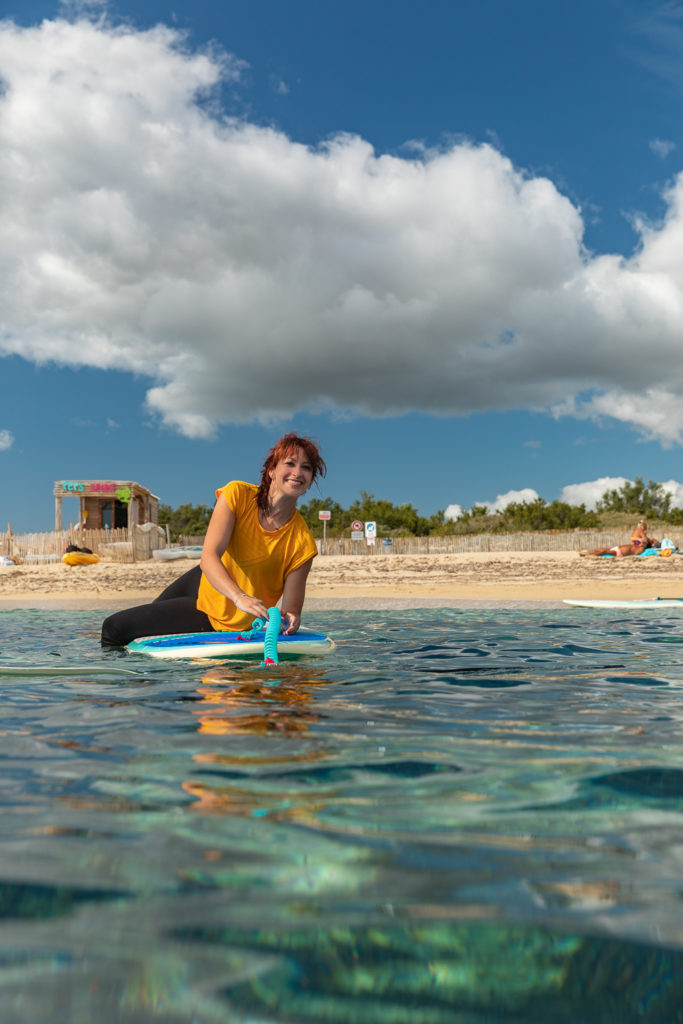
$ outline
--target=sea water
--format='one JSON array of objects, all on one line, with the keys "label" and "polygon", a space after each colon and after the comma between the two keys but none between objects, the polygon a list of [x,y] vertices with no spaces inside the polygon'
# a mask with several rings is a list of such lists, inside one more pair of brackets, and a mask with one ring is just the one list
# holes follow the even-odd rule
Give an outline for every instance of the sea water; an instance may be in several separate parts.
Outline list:
[{"label": "sea water", "polygon": [[164,662],[98,647],[99,615],[83,612],[0,612],[0,758],[0,1020],[5,1024],[36,1022],[178,1022],[481,1024],[485,1022],[671,1022],[683,1020],[683,615],[675,611],[635,612],[551,608],[543,610],[429,610],[311,614],[306,623],[334,636],[335,652],[266,669],[254,663]]}]

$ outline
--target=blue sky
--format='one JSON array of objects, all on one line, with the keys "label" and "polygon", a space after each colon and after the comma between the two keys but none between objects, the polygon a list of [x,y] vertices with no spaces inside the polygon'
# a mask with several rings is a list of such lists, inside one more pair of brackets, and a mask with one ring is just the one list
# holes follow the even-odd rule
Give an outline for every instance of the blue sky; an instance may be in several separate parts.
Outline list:
[{"label": "blue sky", "polygon": [[21,531],[53,527],[52,482],[58,478],[133,479],[170,504],[212,502],[214,488],[232,478],[255,479],[264,451],[286,429],[318,437],[330,470],[320,492],[348,505],[363,489],[398,503],[411,502],[425,514],[517,493],[590,501],[608,484],[636,476],[668,482],[678,504],[683,413],[683,184],[682,180],[683,4],[639,0],[575,0],[571,3],[495,0],[368,0],[338,4],[309,1],[74,3],[0,0],[0,227],[5,244],[0,277],[0,522]]}]

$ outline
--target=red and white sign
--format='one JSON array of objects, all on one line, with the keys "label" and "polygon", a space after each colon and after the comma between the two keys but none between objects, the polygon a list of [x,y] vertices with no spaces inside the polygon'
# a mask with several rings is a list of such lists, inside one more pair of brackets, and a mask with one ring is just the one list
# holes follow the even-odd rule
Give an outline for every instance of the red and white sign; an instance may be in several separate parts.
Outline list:
[{"label": "red and white sign", "polygon": [[363,531],[363,523],[358,520],[354,520],[351,525],[351,531]]},{"label": "red and white sign", "polygon": [[318,513],[319,520],[328,521],[331,519],[331,511],[327,510],[320,510]]}]

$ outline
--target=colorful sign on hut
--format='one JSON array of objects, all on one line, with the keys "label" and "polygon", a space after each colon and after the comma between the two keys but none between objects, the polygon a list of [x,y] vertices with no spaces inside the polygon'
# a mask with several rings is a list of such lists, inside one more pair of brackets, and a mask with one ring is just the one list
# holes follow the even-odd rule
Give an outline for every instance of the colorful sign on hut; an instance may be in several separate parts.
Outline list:
[{"label": "colorful sign on hut", "polygon": [[79,499],[79,522],[89,529],[127,528],[134,524],[158,523],[159,498],[144,487],[132,481],[105,480],[62,479],[55,482],[53,492],[55,496],[55,530],[62,530],[62,502],[65,497]]}]

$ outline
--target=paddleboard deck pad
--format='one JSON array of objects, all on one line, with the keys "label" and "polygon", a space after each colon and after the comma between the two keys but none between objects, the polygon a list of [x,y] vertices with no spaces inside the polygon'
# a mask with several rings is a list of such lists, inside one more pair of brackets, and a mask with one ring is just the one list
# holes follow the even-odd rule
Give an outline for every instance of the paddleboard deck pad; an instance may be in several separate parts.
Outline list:
[{"label": "paddleboard deck pad", "polygon": [[[163,659],[203,659],[257,657],[264,659],[265,630],[252,631],[246,636],[236,632],[215,632],[176,634],[138,638],[127,645],[127,650],[134,653],[140,653]],[[303,655],[322,656],[335,648],[334,642],[326,635],[301,628],[296,634],[277,636],[277,652],[280,660]]]},{"label": "paddleboard deck pad", "polygon": [[622,600],[594,599],[564,599],[564,603],[575,606],[595,608],[651,609],[668,608],[676,608],[683,609],[683,599],[654,597],[650,599]]}]

